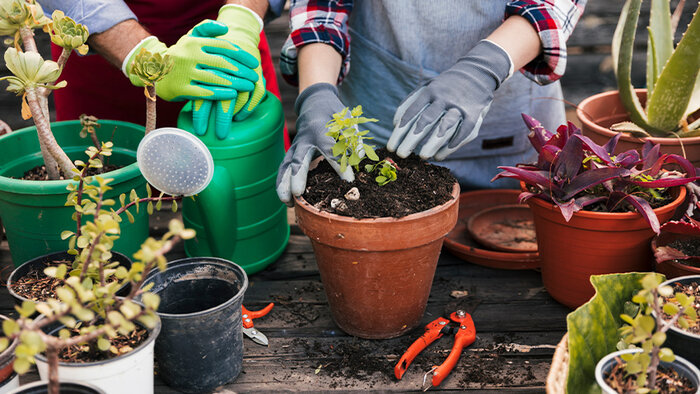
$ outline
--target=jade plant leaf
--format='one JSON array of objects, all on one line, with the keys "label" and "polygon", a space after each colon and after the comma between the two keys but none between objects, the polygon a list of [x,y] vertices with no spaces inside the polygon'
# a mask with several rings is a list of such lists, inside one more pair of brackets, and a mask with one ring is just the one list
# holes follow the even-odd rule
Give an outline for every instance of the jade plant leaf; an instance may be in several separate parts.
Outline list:
[{"label": "jade plant leaf", "polygon": [[590,280],[597,293],[589,301],[567,316],[567,320],[569,348],[569,372],[567,378],[567,393],[596,393],[600,392],[595,380],[594,373],[597,362],[606,355],[616,350],[616,345],[619,340],[618,328],[622,326],[623,322],[619,316],[625,312],[625,303],[642,288],[641,279],[648,273],[627,273],[623,274],[593,275]]}]

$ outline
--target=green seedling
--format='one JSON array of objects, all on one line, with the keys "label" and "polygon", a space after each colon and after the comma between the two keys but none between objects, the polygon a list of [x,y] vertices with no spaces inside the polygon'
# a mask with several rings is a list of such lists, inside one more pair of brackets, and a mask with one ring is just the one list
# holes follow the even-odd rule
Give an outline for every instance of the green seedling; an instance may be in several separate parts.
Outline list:
[{"label": "green seedling", "polygon": [[[26,301],[16,309],[20,317],[4,321],[2,326],[4,335],[0,340],[0,351],[4,350],[16,337],[20,339],[15,351],[14,370],[21,374],[27,372],[39,353],[45,352],[49,368],[49,393],[59,393],[58,367],[60,350],[75,345],[80,345],[84,349],[96,348],[104,352],[118,352],[111,342],[118,334],[127,335],[136,330],[136,321],[148,328],[154,328],[158,321],[156,313],[160,300],[158,296],[141,287],[149,273],[155,269],[164,270],[168,264],[164,256],[181,239],[191,239],[196,234],[177,220],[170,221],[168,231],[160,240],[148,238],[134,256],[134,262],[129,270],[111,259],[113,243],[120,235],[120,216],[123,212],[132,221],[131,207],[146,203],[151,213],[154,201],[158,210],[162,201],[172,200],[175,210],[177,197],[150,197],[140,199],[132,189],[128,204],[124,193],[119,198],[121,206],[115,211],[116,201],[105,197],[105,193],[110,190],[111,179],[87,175],[89,169],[102,168],[100,157],[111,156],[112,143],[108,142],[97,148],[91,145],[86,151],[88,162],[76,161],[72,181],[67,187],[70,192],[65,205],[75,207],[76,231],[63,231],[60,237],[69,241],[69,253],[75,255],[73,263],[47,267],[43,273],[57,279],[63,284],[55,290],[55,297],[43,302]],[[42,328],[54,322],[61,322],[67,328],[60,330],[58,338],[45,333]],[[117,291],[127,283],[131,285],[131,292],[125,297],[116,297]],[[31,318],[35,312],[43,314],[40,318]],[[71,336],[69,329],[77,330],[78,335]],[[134,302],[137,297],[141,298],[143,305]]]},{"label": "green seedling", "polygon": [[379,174],[375,179],[377,183],[381,186],[383,186],[397,179],[397,172],[399,168],[394,161],[389,158],[387,158],[375,164],[367,164],[365,167],[365,171],[369,173],[373,172],[378,168]]},{"label": "green seedling", "polygon": [[637,393],[644,393],[657,392],[657,372],[660,361],[671,362],[675,360],[675,355],[670,348],[662,347],[666,339],[666,332],[677,322],[682,328],[688,328],[691,322],[697,321],[696,311],[693,306],[694,298],[679,292],[674,294],[671,286],[660,286],[662,279],[657,275],[649,274],[642,279],[642,289],[632,298],[632,302],[639,305],[638,313],[634,317],[626,313],[621,315],[622,320],[627,324],[620,328],[621,340],[618,345],[619,349],[639,347],[644,351],[636,353],[625,354],[620,357],[625,361],[626,372],[630,375],[636,376]]},{"label": "green seedling", "polygon": [[325,134],[337,141],[332,148],[332,152],[334,156],[339,156],[338,162],[340,166],[340,171],[344,172],[349,164],[359,172],[359,165],[363,159],[362,152],[371,160],[378,161],[379,159],[374,150],[374,146],[365,142],[372,137],[365,137],[369,130],[359,131],[357,126],[364,123],[377,121],[377,119],[362,117],[362,107],[359,105],[350,111],[346,106],[340,113],[333,114],[333,118],[325,125],[329,131]]}]

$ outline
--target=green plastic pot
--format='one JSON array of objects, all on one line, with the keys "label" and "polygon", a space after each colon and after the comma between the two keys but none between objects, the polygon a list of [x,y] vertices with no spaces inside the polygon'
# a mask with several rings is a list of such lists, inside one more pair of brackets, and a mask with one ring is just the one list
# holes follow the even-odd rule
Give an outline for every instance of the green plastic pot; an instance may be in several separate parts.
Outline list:
[{"label": "green plastic pot", "polygon": [[[13,262],[16,267],[35,257],[68,249],[68,242],[59,238],[63,230],[75,230],[76,223],[70,218],[75,210],[72,206],[64,206],[68,195],[66,188],[71,181],[31,181],[18,179],[27,171],[43,163],[35,127],[28,127],[0,137],[0,215],[9,245]],[[135,161],[137,146],[144,134],[144,127],[135,124],[118,121],[100,120],[101,127],[96,130],[101,141],[114,141],[113,155],[107,158],[106,163],[120,165],[120,169],[103,174],[103,178],[114,178],[110,185],[113,189],[105,195],[118,201],[118,196],[134,189],[142,196],[146,193],[146,183]],[[52,122],[52,130],[58,143],[72,160],[86,160],[85,150],[93,142],[88,138],[81,138],[79,133],[82,128],[79,121]],[[148,236],[148,214],[144,208],[138,214],[132,209],[135,219],[132,224],[124,217],[121,226],[121,237],[115,242],[114,249],[130,257]]]},{"label": "green plastic pot", "polygon": [[[228,137],[222,140],[217,139],[214,132],[214,116],[210,118],[208,132],[199,138],[204,142],[213,156],[215,167],[212,180],[208,187],[192,199],[183,200],[182,215],[186,227],[196,230],[196,238],[184,242],[186,254],[191,257],[217,257],[233,261],[250,274],[260,271],[276,260],[286,248],[290,231],[287,219],[287,208],[278,198],[275,187],[278,168],[285,154],[283,137],[284,117],[281,103],[273,94],[267,94],[254,112],[245,120],[232,123]],[[178,119],[178,127],[193,133],[191,104],[187,104],[182,110]]]}]

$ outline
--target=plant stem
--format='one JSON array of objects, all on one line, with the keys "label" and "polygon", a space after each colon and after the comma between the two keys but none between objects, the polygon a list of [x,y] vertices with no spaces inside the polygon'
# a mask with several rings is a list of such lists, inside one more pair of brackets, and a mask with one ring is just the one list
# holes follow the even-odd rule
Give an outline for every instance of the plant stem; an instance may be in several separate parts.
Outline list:
[{"label": "plant stem", "polygon": [[64,67],[72,51],[62,47],[62,51],[57,61],[58,67],[62,70]]},{"label": "plant stem", "polygon": [[[150,202],[155,201],[182,201],[182,196],[167,197],[163,197],[159,196],[160,197],[152,197],[142,198],[138,200],[138,203]],[[119,215],[125,211],[132,206],[136,204],[137,201],[132,201],[114,212],[114,215]]]},{"label": "plant stem", "polygon": [[[98,147],[98,152],[91,156],[87,163],[82,170],[80,176],[80,180],[77,188],[76,189],[76,205],[82,206],[82,200],[84,189],[84,178],[86,177],[89,166],[89,162],[93,160],[101,155],[101,147]],[[77,211],[76,212],[76,223],[77,227],[76,232],[76,238],[81,235],[81,229],[82,213]],[[83,278],[81,274],[81,281]]]},{"label": "plant stem", "polygon": [[130,293],[125,299],[132,299],[136,297],[139,293],[141,287],[145,281],[148,275],[155,265],[157,258],[169,252],[178,241],[179,241],[180,237],[179,236],[175,236],[167,241],[160,250],[155,253],[155,257],[149,262],[146,265],[141,275],[141,279],[136,283],[131,284],[131,289]]},{"label": "plant stem", "polygon": [[146,110],[146,117],[145,134],[147,134],[154,129],[156,125],[156,92],[154,86],[148,86],[145,88],[147,93]]},{"label": "plant stem", "polygon": [[[40,139],[40,148],[42,153],[42,157],[44,157],[45,165],[49,179],[60,179],[60,173],[58,165],[56,161],[52,155],[48,154],[48,150],[43,140]],[[48,119],[50,118],[50,114],[49,110],[48,99],[46,96],[39,94],[39,100],[44,116]],[[47,91],[45,92],[50,92],[50,89],[41,88],[37,88]]]},{"label": "plant stem", "polygon": [[58,354],[59,348],[55,345],[54,341],[49,341],[51,342],[47,342],[47,347],[46,351],[48,367],[49,377],[49,381],[48,386],[50,394],[59,394],[60,385],[58,377],[58,362],[59,364]]},{"label": "plant stem", "polygon": [[38,50],[34,38],[34,34],[32,29],[26,26],[22,26],[19,30],[22,41],[26,52],[38,52]]},{"label": "plant stem", "polygon": [[27,88],[26,90],[28,103],[37,129],[39,140],[44,142],[48,153],[53,157],[64,174],[67,178],[71,178],[72,171],[75,167],[64,151],[60,148],[51,131],[49,120],[45,117],[38,99],[36,88]]}]

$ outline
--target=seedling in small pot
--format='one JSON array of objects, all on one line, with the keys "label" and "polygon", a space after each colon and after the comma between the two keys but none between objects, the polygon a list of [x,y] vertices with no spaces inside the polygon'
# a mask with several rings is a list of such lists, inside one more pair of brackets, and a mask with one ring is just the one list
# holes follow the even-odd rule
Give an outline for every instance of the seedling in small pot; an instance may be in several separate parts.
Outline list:
[{"label": "seedling in small pot", "polygon": [[[514,178],[523,181],[529,189],[520,194],[521,202],[534,197],[556,204],[567,222],[578,210],[594,208],[608,212],[635,210],[641,214],[655,233],[659,234],[660,224],[652,208],[667,203],[667,188],[684,185],[697,180],[695,167],[687,159],[675,154],[660,154],[660,146],[647,141],[642,149],[642,157],[635,149],[613,155],[620,134],[616,136],[603,146],[596,144],[571,123],[559,127],[556,133],[547,130],[535,119],[523,113],[524,121],[530,130],[529,139],[539,156],[535,164],[520,164],[514,167],[506,166],[499,167],[502,171],[493,180],[501,178]],[[682,170],[664,170],[665,164],[674,164]]]},{"label": "seedling in small pot", "polygon": [[659,365],[661,361],[671,363],[676,359],[672,350],[662,346],[666,340],[666,333],[676,322],[683,327],[687,327],[692,322],[697,321],[697,314],[693,307],[694,297],[678,292],[674,294],[671,286],[658,286],[662,283],[660,277],[656,275],[647,275],[642,280],[642,289],[632,298],[632,302],[639,306],[638,313],[634,317],[626,313],[621,315],[622,320],[627,324],[620,328],[620,332],[622,339],[618,345],[620,349],[640,347],[643,351],[635,353],[621,354],[626,374],[619,374],[611,373],[607,379],[619,379],[616,383],[609,386],[625,388],[625,393],[634,390],[639,393],[647,393],[658,390],[662,375],[666,383],[677,380],[671,371],[660,372]]}]

